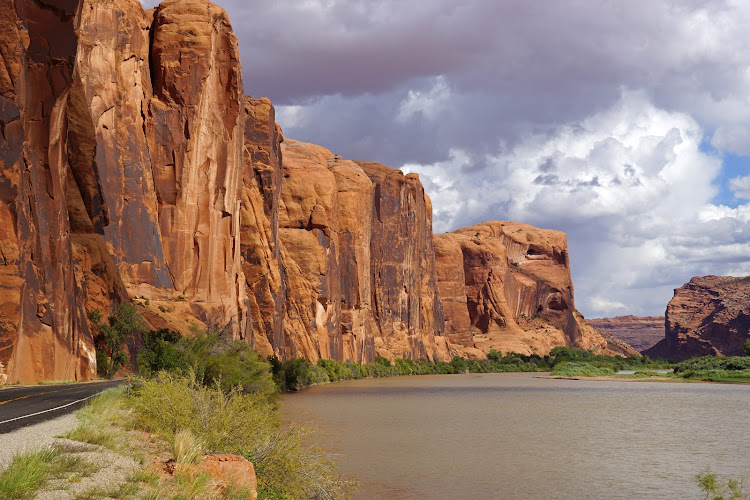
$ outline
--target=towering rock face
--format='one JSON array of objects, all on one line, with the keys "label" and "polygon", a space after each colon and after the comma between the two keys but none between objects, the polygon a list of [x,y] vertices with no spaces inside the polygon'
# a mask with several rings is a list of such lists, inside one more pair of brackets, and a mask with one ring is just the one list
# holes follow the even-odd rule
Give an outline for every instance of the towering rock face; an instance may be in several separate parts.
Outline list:
[{"label": "towering rock face", "polygon": [[348,359],[364,362],[373,360],[374,356],[443,359],[450,358],[449,345],[442,336],[442,310],[437,295],[431,233],[431,207],[418,178],[375,163],[345,161],[319,146],[286,139],[282,145],[283,174],[279,215],[279,242],[285,294],[284,316],[281,339],[268,339],[275,352],[283,357],[304,356],[313,361],[319,358]]},{"label": "towering rock face", "polygon": [[249,340],[259,352],[265,355],[279,354],[278,347],[284,344],[282,335],[284,318],[286,314],[286,294],[280,245],[278,236],[282,178],[281,151],[282,133],[275,121],[275,111],[269,100],[245,98],[246,125],[244,139],[244,164],[242,193],[240,237],[242,257],[242,269],[246,280],[251,326]]},{"label": "towering rock face", "polygon": [[416,174],[405,175],[401,172],[373,162],[356,162],[373,183],[373,198],[370,246],[372,285],[372,299],[371,306],[381,334],[376,337],[376,349],[384,349],[400,357],[424,357],[433,358],[433,353],[444,353],[448,346],[443,342],[444,318],[437,291],[432,233],[432,206]]},{"label": "towering rock face", "polygon": [[77,40],[74,23],[77,2],[60,2],[50,7],[30,0],[0,1],[0,54],[3,60],[0,72],[0,228],[2,269],[0,273],[0,381],[78,378],[90,376],[96,367],[90,332],[85,322],[73,266],[73,253],[66,201],[67,182],[65,139],[65,105],[72,80]]},{"label": "towering rock face", "polygon": [[446,336],[453,342],[468,348],[467,354],[476,355],[475,347],[484,352],[494,349],[530,354],[545,354],[557,346],[573,346],[598,351],[607,352],[607,341],[584,322],[574,305],[565,234],[557,231],[538,229],[528,225],[510,222],[488,222],[449,233],[434,235],[438,285],[446,313]]},{"label": "towering rock face", "polygon": [[663,316],[657,317],[638,317],[630,315],[611,318],[591,319],[586,320],[587,323],[604,334],[608,333],[616,338],[625,342],[638,352],[644,351],[652,347],[658,342],[664,338],[665,330],[665,319]]},{"label": "towering rock face", "polygon": [[151,59],[153,95],[149,102],[146,129],[152,165],[163,251],[174,289],[206,311],[223,311],[223,321],[231,321],[236,335],[244,337],[247,327],[244,282],[240,267],[240,202],[244,165],[243,154],[245,115],[245,103],[237,42],[226,14],[222,9],[204,0],[166,0],[155,10],[152,29]]},{"label": "towering rock face", "polygon": [[690,282],[675,290],[673,298],[666,308],[666,331],[665,338],[644,353],[652,357],[662,357],[680,361],[697,356],[714,355],[735,356],[744,354],[743,347],[745,342],[750,336],[750,277],[736,277],[707,276],[692,278]]},{"label": "towering rock face", "polygon": [[283,166],[283,179],[279,217],[279,238],[283,248],[282,259],[286,275],[286,317],[284,323],[284,343],[277,348],[282,357],[305,357],[316,361],[319,357],[343,359],[343,347],[340,325],[340,318],[339,221],[338,193],[335,176],[328,168],[327,160],[333,156],[322,147],[288,140],[282,144]]},{"label": "towering rock face", "polygon": [[[237,44],[225,12],[205,0],[167,1],[148,14],[137,0],[20,0],[0,2],[0,130],[0,248],[4,265],[0,271],[0,380],[83,379],[95,374],[95,357],[86,312],[96,308],[106,313],[121,302],[138,295],[154,301],[140,303],[142,313],[154,327],[169,326],[185,332],[207,320],[229,325],[235,336],[244,337],[249,330],[245,278],[241,270],[240,217],[243,171],[243,139],[246,115]],[[131,355],[139,339],[130,339]]]}]

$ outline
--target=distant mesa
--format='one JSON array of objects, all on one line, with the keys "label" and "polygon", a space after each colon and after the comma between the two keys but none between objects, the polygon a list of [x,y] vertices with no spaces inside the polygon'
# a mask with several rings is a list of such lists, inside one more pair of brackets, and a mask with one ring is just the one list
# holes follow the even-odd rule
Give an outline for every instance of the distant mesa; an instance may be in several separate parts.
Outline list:
[{"label": "distant mesa", "polygon": [[657,316],[639,317],[631,315],[610,318],[592,319],[587,319],[586,322],[604,334],[608,334],[628,344],[638,352],[642,352],[652,347],[665,337],[665,318],[662,316]]}]

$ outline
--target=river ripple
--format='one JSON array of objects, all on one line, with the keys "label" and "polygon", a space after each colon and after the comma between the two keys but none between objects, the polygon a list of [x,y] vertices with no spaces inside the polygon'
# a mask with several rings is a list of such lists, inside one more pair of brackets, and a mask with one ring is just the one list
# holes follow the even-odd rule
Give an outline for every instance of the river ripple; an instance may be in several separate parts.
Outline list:
[{"label": "river ripple", "polygon": [[311,388],[301,393],[283,396],[283,421],[310,424],[319,429],[319,444],[333,454],[343,473],[358,477],[361,484],[357,498],[409,499],[414,498],[533,499],[633,499],[637,498],[680,499],[701,497],[693,477],[708,465],[718,472],[740,478],[750,472],[750,386],[742,385],[557,380],[537,378],[532,374],[471,374],[404,377],[350,381]]}]

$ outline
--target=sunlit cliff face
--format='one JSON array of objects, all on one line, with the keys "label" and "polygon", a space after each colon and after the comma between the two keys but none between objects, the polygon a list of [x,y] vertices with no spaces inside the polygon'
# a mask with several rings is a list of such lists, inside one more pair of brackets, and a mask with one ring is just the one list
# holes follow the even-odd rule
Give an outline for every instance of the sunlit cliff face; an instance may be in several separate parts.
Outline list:
[{"label": "sunlit cliff face", "polygon": [[505,351],[514,350],[521,352],[544,352],[557,345],[601,345],[601,339],[590,332],[575,309],[568,257],[566,236],[563,232],[540,229],[515,222],[487,222],[448,233],[435,236],[436,265],[441,296],[446,313],[446,333],[452,341],[465,346],[475,346],[484,351],[495,348]]}]

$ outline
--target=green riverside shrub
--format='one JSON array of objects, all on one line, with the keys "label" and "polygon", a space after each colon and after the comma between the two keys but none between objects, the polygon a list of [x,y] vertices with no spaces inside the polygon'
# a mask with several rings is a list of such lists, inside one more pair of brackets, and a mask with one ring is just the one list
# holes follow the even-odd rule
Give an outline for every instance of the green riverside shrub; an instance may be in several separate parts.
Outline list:
[{"label": "green riverside shrub", "polygon": [[579,376],[590,377],[615,375],[615,370],[610,367],[598,367],[586,362],[578,362],[566,361],[556,365],[554,369],[550,374],[554,376],[566,376],[575,377]]},{"label": "green riverside shrub", "polygon": [[194,375],[182,376],[161,372],[154,379],[141,379],[128,403],[139,427],[158,434],[172,443],[177,432],[189,431],[209,452],[241,454],[254,463],[258,477],[260,498],[286,498],[290,499],[315,498],[345,498],[349,496],[352,484],[339,477],[333,464],[321,450],[304,442],[310,432],[300,427],[280,428],[278,410],[260,393],[243,393],[237,388],[226,391],[217,383],[212,386],[203,385]]}]

